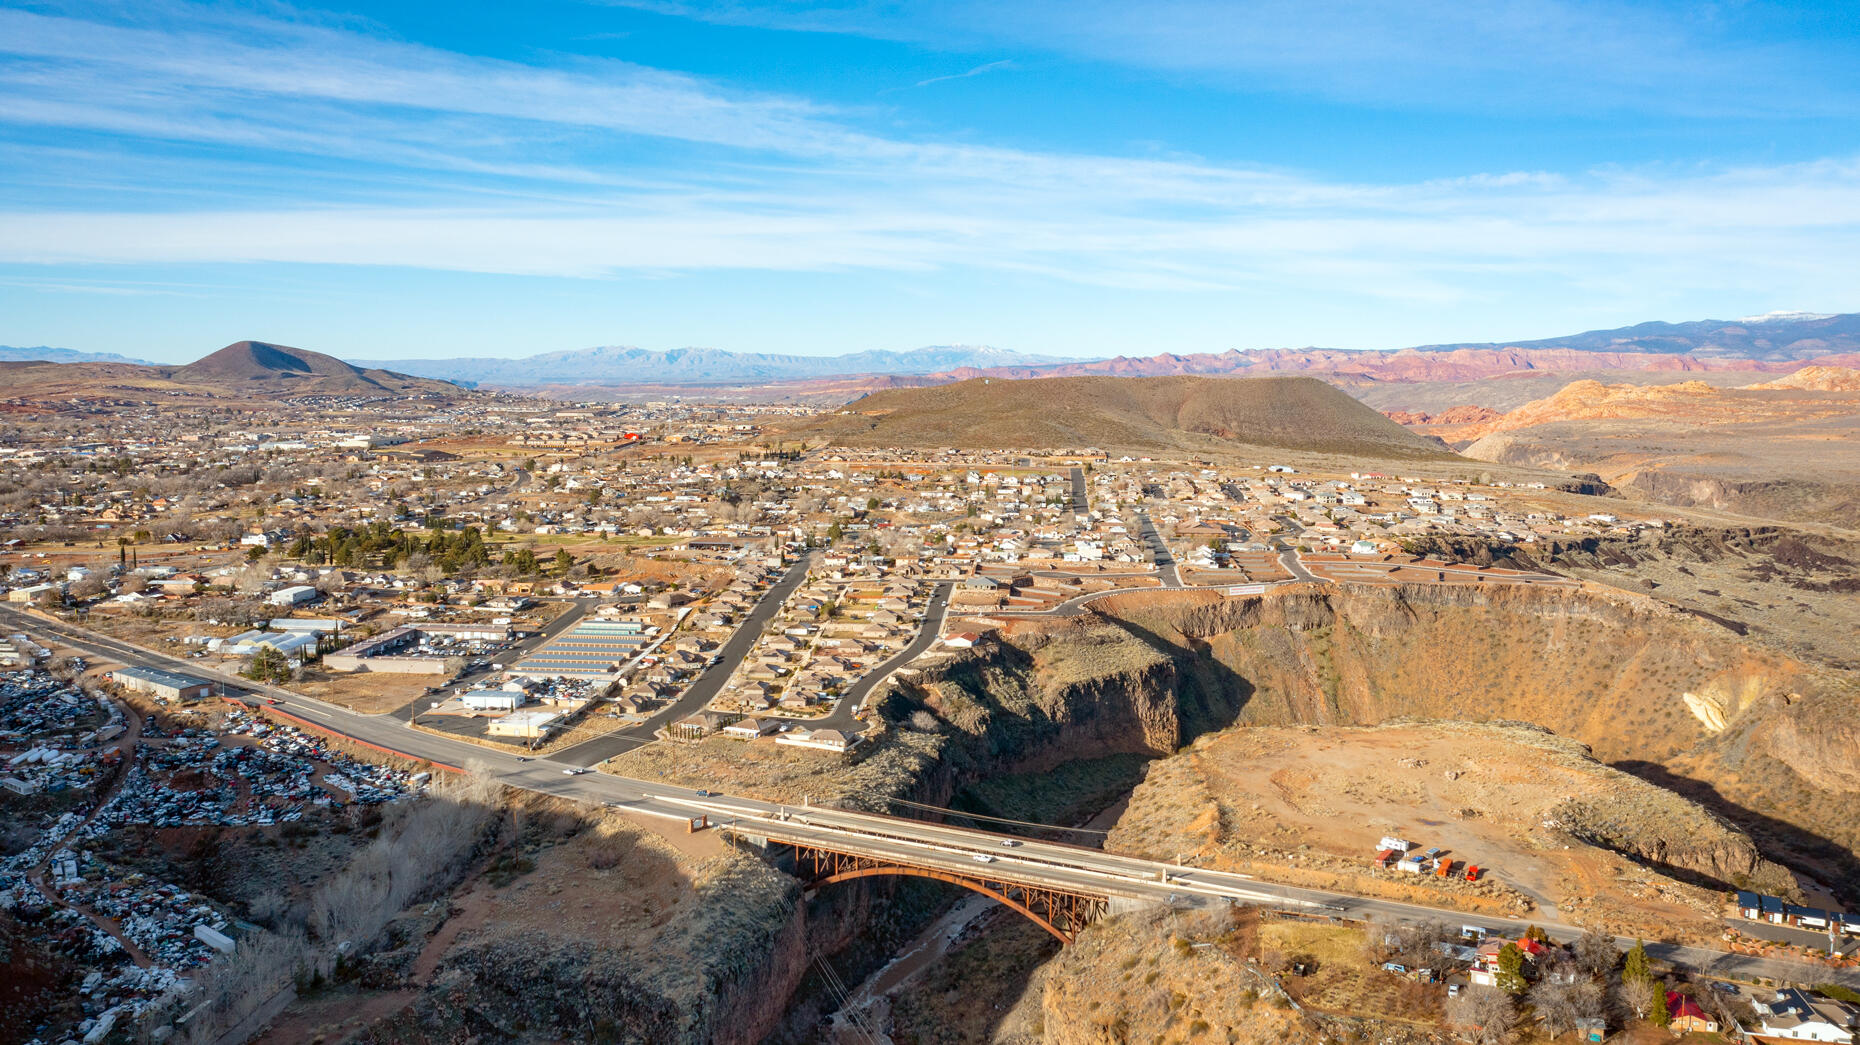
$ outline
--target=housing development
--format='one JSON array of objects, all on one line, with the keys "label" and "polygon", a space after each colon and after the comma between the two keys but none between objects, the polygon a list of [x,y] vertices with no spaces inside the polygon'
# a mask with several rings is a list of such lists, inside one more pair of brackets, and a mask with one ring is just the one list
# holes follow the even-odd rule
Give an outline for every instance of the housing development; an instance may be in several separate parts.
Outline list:
[{"label": "housing development", "polygon": [[[1361,822],[1320,825],[1304,816],[1323,779],[1302,768],[1269,796],[1221,798],[1235,824],[1201,840],[1193,862],[1168,848],[1205,827],[1171,826],[1165,756],[1111,834],[1068,831],[1106,800],[1086,794],[1042,811],[973,789],[958,801],[909,780],[927,751],[960,766],[1007,746],[1091,736],[1080,768],[1169,752],[1155,729],[1188,731],[1187,710],[1112,711],[1165,676],[1210,706],[1274,702],[1275,673],[1242,646],[1207,661],[1252,677],[1209,682],[1148,628],[1219,644],[1234,618],[1260,643],[1273,614],[1326,614],[1270,626],[1312,636],[1317,693],[1347,699],[1347,599],[1417,612],[1597,600],[1607,572],[1544,568],[1575,549],[1641,546],[1691,532],[1683,514],[1593,494],[1594,481],[1419,455],[1388,458],[1270,447],[1204,454],[1090,446],[862,446],[809,437],[815,409],[661,402],[564,404],[498,395],[230,409],[210,402],[175,411],[83,397],[13,428],[0,452],[4,626],[0,779],[16,825],[0,881],[6,916],[47,933],[74,992],[38,1037],[98,1041],[193,1019],[237,1038],[300,1009],[314,989],[206,996],[200,985],[273,960],[361,986],[347,953],[322,951],[356,870],[304,866],[261,889],[251,872],[317,837],[415,837],[452,799],[435,778],[467,774],[771,851],[804,880],[893,861],[1012,901],[1058,942],[1079,947],[1102,912],[1158,902],[1211,918],[1211,899],[1282,946],[1314,924],[1367,926],[1372,974],[1457,1004],[1462,991],[1529,992],[1541,1021],[1602,1041],[1623,1023],[1574,970],[1591,961],[1600,989],[1635,999],[1659,982],[1671,1025],[1784,1040],[1850,1040],[1857,1011],[1843,992],[1859,917],[1809,893],[1731,828],[1712,826],[1748,865],[1726,880],[1692,870],[1670,884],[1630,858],[1596,856],[1626,886],[1581,900],[1557,877],[1576,870],[1542,854],[1545,827],[1588,841],[1635,802],[1673,803],[1674,825],[1710,815],[1664,793],[1632,799],[1589,754],[1505,731],[1465,733],[1445,780],[1484,780],[1477,758],[1550,760],[1574,790],[1541,824],[1504,828],[1511,798],[1407,794],[1392,806],[1345,786]],[[1289,765],[1317,766],[1333,744],[1389,749],[1385,789],[1438,756],[1444,733],[1338,733]],[[1300,958],[1262,988],[1323,1007],[1326,990]],[[1286,744],[1261,717],[1245,765],[1270,766]],[[1390,646],[1372,672],[1448,677]],[[1693,717],[1720,731],[1732,714],[1719,697],[1685,695]],[[440,847],[445,875],[469,879],[469,852]],[[161,837],[241,838],[227,854]],[[1076,857],[1050,838],[1104,847],[1105,857]],[[1218,779],[1225,734],[1198,756]],[[1438,912],[1423,923],[1396,915],[1395,900]],[[487,866],[521,868],[523,847]],[[306,940],[279,943],[297,916]]]}]

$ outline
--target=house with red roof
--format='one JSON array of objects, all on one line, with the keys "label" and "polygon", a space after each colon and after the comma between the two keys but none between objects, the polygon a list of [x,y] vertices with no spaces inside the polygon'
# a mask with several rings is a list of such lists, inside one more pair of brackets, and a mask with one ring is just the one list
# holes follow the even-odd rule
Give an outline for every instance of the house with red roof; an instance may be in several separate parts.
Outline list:
[{"label": "house with red roof", "polygon": [[1694,999],[1674,991],[1666,993],[1666,1005],[1671,1016],[1670,1029],[1676,1033],[1717,1033],[1718,1023],[1706,1014]]}]

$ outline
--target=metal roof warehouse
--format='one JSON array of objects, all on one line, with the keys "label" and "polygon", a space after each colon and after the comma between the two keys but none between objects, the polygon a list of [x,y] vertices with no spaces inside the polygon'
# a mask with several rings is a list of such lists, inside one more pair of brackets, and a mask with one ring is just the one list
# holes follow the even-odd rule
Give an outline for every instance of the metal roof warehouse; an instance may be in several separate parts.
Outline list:
[{"label": "metal roof warehouse", "polygon": [[603,678],[612,675],[616,668],[650,640],[645,627],[637,621],[583,621],[551,640],[518,664],[515,673],[537,677]]}]

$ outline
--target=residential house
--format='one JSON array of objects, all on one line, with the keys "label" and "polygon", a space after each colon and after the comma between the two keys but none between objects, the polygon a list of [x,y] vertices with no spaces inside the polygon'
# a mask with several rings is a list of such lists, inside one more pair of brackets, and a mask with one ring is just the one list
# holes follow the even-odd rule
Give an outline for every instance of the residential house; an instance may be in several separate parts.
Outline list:
[{"label": "residential house", "polygon": [[1696,1000],[1674,991],[1666,993],[1666,1004],[1671,1017],[1670,1028],[1674,1033],[1717,1033],[1718,1023],[1706,1014]]},{"label": "residential house", "polygon": [[1752,1002],[1758,1019],[1757,1035],[1791,1041],[1850,1043],[1856,1041],[1856,1031],[1860,1029],[1860,1008],[1798,988],[1785,988],[1777,991],[1772,999]]}]

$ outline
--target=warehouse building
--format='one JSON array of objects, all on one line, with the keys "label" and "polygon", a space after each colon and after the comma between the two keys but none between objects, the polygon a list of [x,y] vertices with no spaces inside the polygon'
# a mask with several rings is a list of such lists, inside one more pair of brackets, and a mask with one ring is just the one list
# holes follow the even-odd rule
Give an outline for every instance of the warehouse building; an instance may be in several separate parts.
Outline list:
[{"label": "warehouse building", "polygon": [[197,677],[147,668],[127,667],[115,670],[109,677],[129,691],[147,694],[163,702],[187,702],[206,698],[211,693],[212,683]]},{"label": "warehouse building", "polygon": [[535,678],[561,677],[566,678],[601,679],[610,677],[649,640],[653,630],[636,621],[589,620],[581,623],[551,640],[517,665],[516,673]]}]

